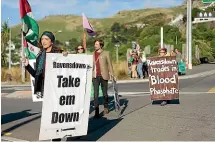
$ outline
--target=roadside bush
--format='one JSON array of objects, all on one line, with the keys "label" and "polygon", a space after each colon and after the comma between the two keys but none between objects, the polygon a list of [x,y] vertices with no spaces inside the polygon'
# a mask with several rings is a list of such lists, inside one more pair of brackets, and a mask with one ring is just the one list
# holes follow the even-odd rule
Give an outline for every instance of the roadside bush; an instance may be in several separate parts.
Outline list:
[{"label": "roadside bush", "polygon": [[200,65],[201,62],[199,62],[201,61],[196,58],[194,56],[192,59],[192,65],[195,66]]},{"label": "roadside bush", "polygon": [[214,62],[215,60],[215,58],[213,56],[209,56],[209,58],[208,56],[209,62]]}]

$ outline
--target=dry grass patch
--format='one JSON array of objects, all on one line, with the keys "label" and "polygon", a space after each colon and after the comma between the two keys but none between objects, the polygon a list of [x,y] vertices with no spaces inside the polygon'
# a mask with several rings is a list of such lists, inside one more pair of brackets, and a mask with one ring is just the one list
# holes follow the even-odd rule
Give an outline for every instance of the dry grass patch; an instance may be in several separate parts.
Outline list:
[{"label": "dry grass patch", "polygon": [[[21,71],[20,67],[12,67],[10,70],[5,68],[2,68],[1,73],[1,81],[4,82],[17,82],[15,83],[21,82],[22,78],[21,77]],[[30,80],[30,75],[27,71],[26,73],[26,82],[29,82]]]},{"label": "dry grass patch", "polygon": [[118,63],[113,63],[114,72],[117,79],[118,80],[129,79],[128,73],[127,62],[126,61],[122,61]]}]

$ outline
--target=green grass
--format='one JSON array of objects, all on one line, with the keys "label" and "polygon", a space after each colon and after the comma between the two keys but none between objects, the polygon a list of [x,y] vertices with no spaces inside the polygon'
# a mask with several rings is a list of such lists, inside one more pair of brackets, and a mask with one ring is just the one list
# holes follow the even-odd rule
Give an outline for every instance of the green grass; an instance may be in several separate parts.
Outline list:
[{"label": "green grass", "polygon": [[[156,10],[151,8],[151,9],[136,10],[128,11],[121,11],[109,18],[97,19],[88,18],[88,19],[95,29],[96,31],[100,31],[103,32],[110,28],[114,22],[118,22],[122,24],[125,23],[134,24],[139,22],[152,24],[158,22],[162,19],[163,22],[167,22],[178,13],[179,13],[184,10],[183,9],[182,7],[175,7],[171,8],[156,8]],[[61,41],[62,42],[66,41],[70,39],[75,38],[81,39],[83,30],[82,25],[82,18],[81,16],[69,15],[55,15],[51,16],[48,16],[38,21],[40,29],[40,35],[43,31],[47,30],[51,31],[55,34],[58,30],[62,30],[62,33],[57,33],[56,35],[56,39]],[[18,25],[13,27],[12,30],[12,38],[19,35],[20,33],[21,26],[20,24]],[[163,15],[161,19],[160,20],[159,15]],[[163,20],[166,19],[168,20]]]}]

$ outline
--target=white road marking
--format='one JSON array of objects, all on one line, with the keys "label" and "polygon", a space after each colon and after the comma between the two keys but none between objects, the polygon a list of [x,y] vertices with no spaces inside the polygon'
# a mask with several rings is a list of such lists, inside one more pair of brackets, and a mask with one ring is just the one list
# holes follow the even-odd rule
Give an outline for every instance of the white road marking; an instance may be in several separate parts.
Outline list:
[{"label": "white road marking", "polygon": [[[150,96],[150,92],[119,92],[119,95],[124,96],[135,96],[133,97],[138,96]],[[192,95],[207,94],[215,94],[214,92],[180,92],[179,95],[181,94],[186,95]]]},{"label": "white road marking", "polygon": [[18,90],[16,91],[22,90],[26,90],[23,88],[24,89],[11,87],[9,88],[1,88],[2,91],[13,90]]},{"label": "white road marking", "polygon": [[7,141],[12,142],[16,141],[29,142],[29,141],[18,139],[10,137],[4,136],[2,136],[1,139],[1,141]]},{"label": "white road marking", "polygon": [[1,90],[15,90],[12,88],[1,88]]}]

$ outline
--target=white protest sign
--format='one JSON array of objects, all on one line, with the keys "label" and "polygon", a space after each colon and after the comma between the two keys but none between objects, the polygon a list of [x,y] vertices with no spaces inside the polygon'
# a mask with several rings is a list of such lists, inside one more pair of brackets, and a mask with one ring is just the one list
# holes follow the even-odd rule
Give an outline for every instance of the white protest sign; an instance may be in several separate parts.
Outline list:
[{"label": "white protest sign", "polygon": [[44,89],[44,93],[42,113],[40,132],[39,140],[45,140],[57,138],[62,138],[66,136],[79,136],[86,135],[88,130],[89,111],[92,80],[92,73],[93,59],[92,55],[69,54],[67,57],[63,56],[63,54],[55,53],[48,53],[46,57],[45,83]]},{"label": "white protest sign", "polygon": [[[34,90],[35,78],[30,75],[31,86],[32,94],[32,98],[33,102],[38,102],[43,100],[43,99],[40,95],[34,94]],[[30,62],[29,63],[32,68],[35,69],[36,63],[36,59],[32,59],[28,61]]]}]

